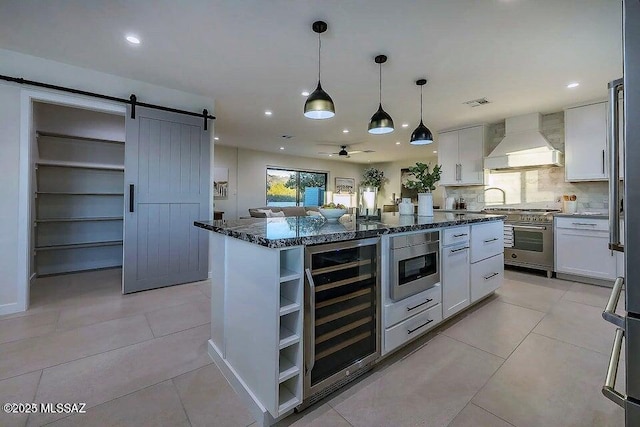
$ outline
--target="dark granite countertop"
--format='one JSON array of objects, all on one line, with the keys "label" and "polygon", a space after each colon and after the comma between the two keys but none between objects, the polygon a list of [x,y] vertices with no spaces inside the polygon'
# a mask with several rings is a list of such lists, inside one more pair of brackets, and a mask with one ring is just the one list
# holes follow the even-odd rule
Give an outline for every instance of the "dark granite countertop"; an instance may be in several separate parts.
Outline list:
[{"label": "dark granite countertop", "polygon": [[372,221],[356,220],[354,215],[345,215],[337,222],[332,223],[319,216],[272,218],[258,218],[235,220],[207,221],[195,221],[194,225],[201,228],[271,248],[277,248],[301,245],[310,245],[365,238],[387,234],[447,227],[473,223],[502,220],[506,217],[502,215],[463,214],[435,212],[434,217],[402,216],[397,213],[383,213],[380,221]]}]

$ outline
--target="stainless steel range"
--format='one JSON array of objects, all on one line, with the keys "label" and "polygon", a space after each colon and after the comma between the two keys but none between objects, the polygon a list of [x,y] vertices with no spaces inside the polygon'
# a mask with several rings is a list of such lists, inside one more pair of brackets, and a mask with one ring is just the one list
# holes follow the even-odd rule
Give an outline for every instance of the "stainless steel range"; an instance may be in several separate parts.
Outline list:
[{"label": "stainless steel range", "polygon": [[508,215],[504,224],[504,254],[505,264],[542,270],[546,270],[548,278],[552,276],[554,265],[554,246],[553,223],[553,214],[560,210],[548,209],[503,208],[485,208],[484,213]]}]

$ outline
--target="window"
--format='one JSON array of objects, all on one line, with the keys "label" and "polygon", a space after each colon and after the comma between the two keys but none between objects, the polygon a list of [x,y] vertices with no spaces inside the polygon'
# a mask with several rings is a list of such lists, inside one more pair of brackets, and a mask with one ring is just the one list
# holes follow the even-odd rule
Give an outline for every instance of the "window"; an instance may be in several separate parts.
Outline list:
[{"label": "window", "polygon": [[266,195],[267,206],[275,206],[279,207],[294,206],[321,206],[324,202],[324,194],[326,189],[327,177],[327,173],[298,170],[267,168]]}]

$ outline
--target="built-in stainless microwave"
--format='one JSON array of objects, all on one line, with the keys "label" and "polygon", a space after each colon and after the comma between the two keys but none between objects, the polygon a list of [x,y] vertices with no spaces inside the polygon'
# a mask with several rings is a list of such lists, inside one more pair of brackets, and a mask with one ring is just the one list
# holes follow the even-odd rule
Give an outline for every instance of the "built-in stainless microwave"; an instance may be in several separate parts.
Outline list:
[{"label": "built-in stainless microwave", "polygon": [[390,239],[391,254],[390,259],[390,298],[395,301],[400,300],[428,289],[440,282],[439,255],[439,231],[434,231],[397,236]]}]

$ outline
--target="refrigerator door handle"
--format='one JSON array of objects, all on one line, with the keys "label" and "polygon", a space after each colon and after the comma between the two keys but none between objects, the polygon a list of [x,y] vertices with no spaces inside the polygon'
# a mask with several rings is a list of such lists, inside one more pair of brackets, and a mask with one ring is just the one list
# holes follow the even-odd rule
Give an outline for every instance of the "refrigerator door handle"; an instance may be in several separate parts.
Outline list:
[{"label": "refrigerator door handle", "polygon": [[623,330],[625,330],[625,318],[615,313],[621,293],[624,282],[624,278],[618,277],[615,281],[612,291],[607,304],[602,314],[603,319],[617,326]]},{"label": "refrigerator door handle", "polygon": [[[609,220],[610,239],[609,249],[621,252],[625,251],[620,238],[620,197],[619,193],[620,177],[619,150],[619,107],[618,100],[620,92],[623,90],[623,79],[619,79],[610,82],[608,86],[609,90],[609,115],[608,119],[609,145]],[[603,166],[604,164],[604,152],[603,154]]]},{"label": "refrigerator door handle", "polygon": [[316,308],[315,285],[310,269],[306,267],[305,271],[309,288],[309,303],[310,311],[304,314],[309,319],[310,329],[304,338],[306,343],[308,343],[308,347],[305,356],[306,374],[309,375],[315,364],[315,310]]},{"label": "refrigerator door handle", "polygon": [[627,399],[626,396],[615,390],[615,385],[621,350],[621,348],[624,336],[624,330],[617,328],[616,332],[606,376],[605,382],[602,388],[603,395],[618,405],[624,408]]}]

